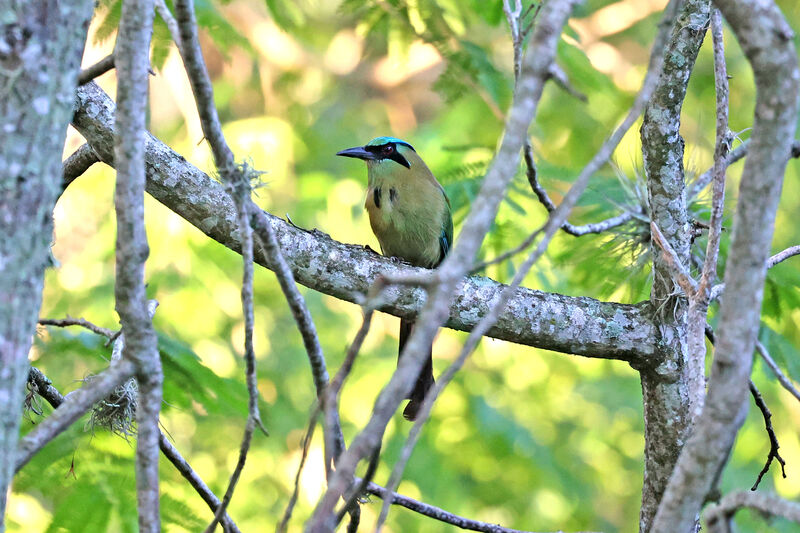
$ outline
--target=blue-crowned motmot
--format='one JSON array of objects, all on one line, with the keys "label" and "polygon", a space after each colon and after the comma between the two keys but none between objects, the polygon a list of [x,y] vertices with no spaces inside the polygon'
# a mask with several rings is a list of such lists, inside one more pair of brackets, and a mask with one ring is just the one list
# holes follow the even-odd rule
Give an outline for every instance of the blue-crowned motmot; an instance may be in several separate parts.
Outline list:
[{"label": "blue-crowned motmot", "polygon": [[[368,187],[365,205],[372,229],[379,242],[383,255],[401,259],[413,265],[432,269],[440,264],[448,252],[453,238],[453,226],[449,202],[444,190],[411,145],[404,141],[391,137],[377,137],[364,146],[339,151],[336,155],[361,159],[366,162],[368,173]],[[431,352],[429,348],[428,358],[418,377],[414,388],[408,397],[410,401],[402,414],[408,420],[415,420],[426,393],[434,384]],[[412,330],[413,320],[401,319],[399,338],[399,357]]]}]

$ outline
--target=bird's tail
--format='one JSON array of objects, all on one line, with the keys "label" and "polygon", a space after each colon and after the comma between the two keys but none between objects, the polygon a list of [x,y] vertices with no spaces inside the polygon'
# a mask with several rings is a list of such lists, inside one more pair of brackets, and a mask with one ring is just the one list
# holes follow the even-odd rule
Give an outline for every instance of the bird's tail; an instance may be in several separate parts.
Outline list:
[{"label": "bird's tail", "polygon": [[[414,388],[406,398],[410,400],[403,412],[403,415],[406,420],[413,421],[416,419],[422,405],[425,396],[429,389],[434,385],[434,381],[432,363],[432,349],[429,347],[427,359],[418,376]],[[409,320],[401,319],[400,327],[398,361],[407,340],[410,336],[415,322]]]}]

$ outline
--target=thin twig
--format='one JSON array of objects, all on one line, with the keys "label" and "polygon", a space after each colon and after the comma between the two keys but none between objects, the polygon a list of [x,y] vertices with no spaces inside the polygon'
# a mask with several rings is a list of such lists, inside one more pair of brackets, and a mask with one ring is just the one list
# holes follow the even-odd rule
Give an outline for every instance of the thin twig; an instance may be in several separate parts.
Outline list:
[{"label": "thin twig", "polygon": [[109,71],[115,67],[115,56],[113,52],[96,63],[84,69],[79,73],[78,80],[78,85],[83,85],[89,82],[103,74]]},{"label": "thin twig", "polygon": [[[164,455],[184,477],[214,512],[219,505],[219,500],[169,441],[162,431],[159,438],[159,448]],[[56,410],[66,399],[52,383],[52,382],[39,368],[31,367],[28,381],[35,387],[34,392],[43,398]],[[226,533],[239,533],[239,529],[226,513],[222,523]]]},{"label": "thin twig", "polygon": [[651,221],[650,227],[653,241],[662,251],[663,256],[670,268],[674,280],[681,288],[689,299],[693,298],[697,289],[697,283],[683,264],[675,251],[666,239],[663,234],[654,221]]},{"label": "thin twig", "polygon": [[702,315],[694,318],[705,322],[705,313],[708,305],[710,289],[716,278],[716,268],[718,260],[724,210],[726,160],[730,144],[730,133],[728,127],[728,101],[729,89],[723,38],[722,17],[718,9],[713,9],[711,16],[711,28],[713,44],[715,84],[716,92],[716,135],[713,170],[713,186],[711,212],[705,258],[697,291],[701,306]]},{"label": "thin twig", "polygon": [[483,522],[459,516],[439,508],[399,494],[370,481],[366,488],[367,492],[395,505],[400,506],[425,516],[466,530],[490,533],[529,533],[524,531],[508,528],[495,524]]},{"label": "thin twig", "polygon": [[181,51],[182,45],[182,41],[180,31],[177,21],[169,9],[164,0],[154,0],[155,9],[158,14],[165,23],[167,27],[171,37],[175,43],[179,51]]},{"label": "thin twig", "polygon": [[788,248],[770,257],[767,262],[767,268],[769,269],[791,257],[798,255],[800,255],[800,245],[796,245]]},{"label": "thin twig", "polygon": [[159,424],[163,376],[157,345],[157,339],[148,310],[144,279],[144,268],[148,250],[144,221],[145,153],[149,73],[149,53],[153,19],[153,0],[131,0],[123,3],[115,52],[118,83],[115,129],[115,164],[117,171],[117,185],[115,191],[115,207],[117,223],[115,301],[125,337],[124,357],[136,364],[138,389],[137,410],[136,481],[140,532],[160,532],[158,456]]},{"label": "thin twig", "polygon": [[[199,43],[193,0],[177,0],[174,5],[177,13],[177,45],[181,54],[196,102],[205,139],[209,142],[216,166],[222,178],[228,187],[236,207],[243,265],[241,297],[245,326],[245,337],[244,341],[248,395],[248,415],[239,451],[238,461],[231,475],[227,489],[212,521],[206,529],[206,533],[212,533],[232,498],[235,488],[245,464],[255,428],[263,426],[259,414],[255,355],[253,345],[254,314],[253,309],[253,237],[249,214],[250,198],[250,174],[245,166],[236,165],[233,154],[224,137],[214,101],[212,86]],[[165,20],[171,20],[166,9],[160,13]],[[172,24],[171,31],[175,31],[175,24]]]},{"label": "thin twig", "polygon": [[100,158],[88,143],[84,143],[69,156],[62,164],[62,184],[61,186],[62,192],[76,179],[83,174],[94,164],[100,161]]},{"label": "thin twig", "polygon": [[293,492],[281,519],[276,528],[276,533],[284,533],[287,527],[299,495],[300,477],[305,464],[319,413],[319,405],[317,401],[309,418],[309,422],[302,444],[302,454],[295,477]]},{"label": "thin twig", "polygon": [[730,531],[729,522],[737,511],[743,508],[748,508],[756,510],[768,516],[779,516],[796,523],[800,523],[800,504],[783,499],[773,494],[747,491],[740,491],[725,495],[719,503],[708,507],[704,514],[709,533],[720,533]]},{"label": "thin twig", "polygon": [[772,414],[762,396],[754,383],[750,380],[749,385],[749,389],[754,399],[756,405],[761,412],[764,419],[765,427],[770,443],[770,448],[767,459],[755,482],[750,490],[755,492],[763,477],[768,471],[773,459],[777,459],[781,467],[782,478],[786,478],[785,465],[785,461],[781,456],[779,452],[780,446],[774,429],[771,422]]},{"label": "thin twig", "polygon": [[[712,180],[713,176],[713,166],[695,179],[687,189],[687,198],[694,198],[698,196]],[[730,151],[725,160],[726,167],[744,158],[749,150],[750,140],[748,139],[743,142],[736,148]],[[794,158],[800,157],[800,141],[796,140],[792,144],[790,156]]]},{"label": "thin twig", "polygon": [[[766,265],[767,269],[770,269],[788,259],[795,256],[800,255],[800,245],[795,245],[773,255],[767,260]],[[725,287],[724,282],[716,285],[711,289],[710,298],[710,303],[716,300],[724,293]]]},{"label": "thin twig", "polygon": [[771,356],[765,346],[760,341],[756,340],[755,347],[757,352],[774,374],[781,385],[798,400],[800,400],[800,393],[789,378],[784,374],[778,365]]},{"label": "thin twig", "polygon": [[89,330],[96,334],[110,339],[115,336],[118,332],[96,325],[82,318],[76,318],[69,317],[62,319],[56,319],[40,318],[37,323],[44,326],[66,327],[73,326],[79,326]]},{"label": "thin twig", "polygon": [[[599,222],[582,225],[574,225],[566,221],[562,224],[561,229],[567,233],[574,236],[580,236],[605,232],[622,225],[633,219],[636,214],[627,211]],[[546,210],[551,213],[557,208],[544,188],[538,180],[538,175],[531,144],[528,140],[525,145],[524,150],[524,158],[526,165],[526,174],[530,187]],[[500,258],[493,260],[497,262]]]}]

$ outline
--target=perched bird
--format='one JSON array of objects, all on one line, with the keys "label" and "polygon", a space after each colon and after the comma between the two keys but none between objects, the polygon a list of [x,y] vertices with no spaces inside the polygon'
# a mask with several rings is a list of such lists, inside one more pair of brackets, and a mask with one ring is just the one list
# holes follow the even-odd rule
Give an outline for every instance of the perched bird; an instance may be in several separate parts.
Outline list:
[{"label": "perched bird", "polygon": [[[432,269],[440,264],[448,252],[453,238],[453,226],[449,201],[444,191],[427,166],[409,143],[393,137],[377,137],[364,146],[339,151],[336,155],[361,159],[366,162],[368,173],[368,187],[365,205],[373,232],[377,238],[384,256],[399,258],[413,265]],[[427,359],[418,377],[414,388],[408,397],[410,401],[402,413],[407,420],[415,420],[420,409],[426,393],[434,384],[431,349]],[[399,357],[412,331],[414,321],[401,319],[399,338]]]}]

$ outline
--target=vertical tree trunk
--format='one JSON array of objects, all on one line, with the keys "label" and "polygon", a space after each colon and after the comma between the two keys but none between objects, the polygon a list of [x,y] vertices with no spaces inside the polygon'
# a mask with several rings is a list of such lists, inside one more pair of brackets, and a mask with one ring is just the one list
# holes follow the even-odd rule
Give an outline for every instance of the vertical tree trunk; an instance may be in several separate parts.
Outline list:
[{"label": "vertical tree trunk", "polygon": [[3,528],[7,491],[13,475],[25,384],[28,372],[28,355],[40,308],[44,269],[48,263],[52,232],[52,212],[61,182],[61,158],[67,126],[71,118],[78,70],[93,5],[92,0],[12,0],[0,4],[0,17],[4,23],[0,37],[0,186],[0,350],[0,532]]},{"label": "vertical tree trunk", "polygon": [[[663,261],[660,249],[651,242],[654,281],[651,293],[651,303],[660,334],[659,345],[664,359],[660,366],[641,372],[645,423],[645,464],[640,526],[641,533],[649,531],[651,523],[681,449],[689,433],[694,413],[702,404],[704,373],[703,361],[692,361],[688,354],[687,335],[687,304],[672,280],[669,266]],[[646,110],[641,130],[642,147],[647,181],[651,220],[659,227],[684,264],[688,266],[690,241],[683,166],[684,142],[680,134],[680,114],[690,75],[709,23],[711,0],[685,0],[679,12],[665,56],[664,68],[657,88]]]}]

